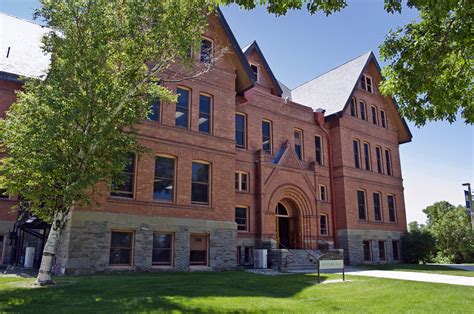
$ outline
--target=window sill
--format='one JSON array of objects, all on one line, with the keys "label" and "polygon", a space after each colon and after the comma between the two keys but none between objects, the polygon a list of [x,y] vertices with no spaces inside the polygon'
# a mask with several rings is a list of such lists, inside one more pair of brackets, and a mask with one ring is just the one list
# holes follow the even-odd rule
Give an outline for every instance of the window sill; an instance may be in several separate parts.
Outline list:
[{"label": "window sill", "polygon": [[152,265],[152,269],[159,269],[166,270],[170,270],[174,269],[174,266],[172,265]]},{"label": "window sill", "polygon": [[190,265],[190,270],[193,271],[210,271],[213,269],[209,266],[205,265]]},{"label": "window sill", "polygon": [[135,197],[130,197],[132,198],[127,197],[117,196],[113,196],[109,195],[107,198],[107,200],[111,199],[116,200],[127,200],[131,201],[135,200]]},{"label": "window sill", "polygon": [[130,270],[134,269],[134,267],[130,265],[109,265],[108,268],[112,270]]},{"label": "window sill", "polygon": [[235,190],[236,193],[245,194],[250,194],[250,191],[243,191]]}]

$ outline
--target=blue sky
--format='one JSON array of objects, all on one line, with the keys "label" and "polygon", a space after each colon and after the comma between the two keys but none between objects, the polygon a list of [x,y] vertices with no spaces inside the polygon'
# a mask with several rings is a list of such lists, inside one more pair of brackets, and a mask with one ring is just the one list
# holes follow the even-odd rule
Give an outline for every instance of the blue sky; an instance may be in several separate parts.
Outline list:
[{"label": "blue sky", "polygon": [[[252,11],[242,11],[236,6],[221,8],[239,43],[243,46],[256,39],[276,77],[290,87],[294,87],[334,67],[368,51],[373,50],[378,58],[378,48],[388,30],[404,24],[417,18],[417,12],[405,9],[402,14],[388,14],[383,10],[383,0],[363,0],[353,1],[349,0],[349,6],[341,12],[327,17],[321,14],[311,16],[305,11],[294,11],[282,17],[276,17],[259,8]],[[413,136],[413,141],[400,147],[405,190],[406,209],[408,222],[415,220],[423,223],[425,219],[422,209],[437,201],[446,200],[454,204],[465,204],[461,183],[466,182],[474,183],[474,160],[473,156],[474,138],[474,128],[458,122],[451,124],[444,122],[432,122],[418,129],[409,123]],[[0,0],[0,11],[31,20],[32,13],[38,2],[34,0]]]}]

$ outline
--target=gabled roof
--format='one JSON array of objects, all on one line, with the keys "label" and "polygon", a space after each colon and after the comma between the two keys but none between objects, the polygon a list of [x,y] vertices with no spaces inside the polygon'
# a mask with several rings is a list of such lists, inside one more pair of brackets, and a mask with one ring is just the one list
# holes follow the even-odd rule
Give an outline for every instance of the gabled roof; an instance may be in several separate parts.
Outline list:
[{"label": "gabled roof", "polygon": [[249,63],[248,62],[246,57],[243,53],[234,35],[223,14],[220,8],[218,6],[216,9],[216,14],[228,38],[231,43],[232,47],[240,62],[243,68],[243,71],[237,71],[237,75],[245,76],[245,80],[246,84],[243,83],[237,84],[238,92],[242,93],[251,88],[255,85],[256,80],[254,77],[254,75]]},{"label": "gabled roof", "polygon": [[282,94],[282,98],[288,98],[288,100],[291,100],[291,89],[285,85],[285,84],[280,81],[278,81],[279,85],[283,92]]},{"label": "gabled roof", "polygon": [[[373,61],[379,73],[382,71],[373,52],[370,51],[349,61],[297,87],[291,91],[291,100],[311,107],[316,111],[324,108],[326,117],[343,112],[348,104],[363,72],[369,62]],[[394,99],[390,98],[394,105],[394,110],[401,122],[401,126],[406,133],[406,137],[401,137],[399,143],[401,144],[411,141],[412,135],[410,130],[404,118],[399,115],[398,106]]]},{"label": "gabled roof", "polygon": [[[275,92],[277,96],[281,97],[283,93],[283,91],[278,81],[275,77],[264,56],[256,41],[253,41],[253,42],[242,49],[246,57],[248,58],[250,54],[253,50],[255,50],[262,62],[265,70],[268,74],[275,88]],[[252,75],[254,75],[253,73],[252,71]]]},{"label": "gabled roof", "polygon": [[15,79],[21,76],[39,78],[44,77],[47,73],[50,62],[50,55],[44,53],[41,48],[41,40],[44,34],[51,30],[29,21],[18,18],[4,13],[0,13],[0,72],[3,78]]},{"label": "gabled roof", "polygon": [[333,69],[297,87],[291,91],[291,100],[311,107],[315,110],[322,108],[326,110],[326,115],[330,115],[342,111],[349,99],[365,67],[371,58],[375,58],[371,50],[368,52]]},{"label": "gabled roof", "polygon": [[[43,52],[41,48],[42,44],[41,39],[50,29],[32,22],[0,12],[0,78],[15,80],[20,76],[36,78],[44,77],[47,74],[50,62],[50,55]],[[235,38],[221,10],[217,7],[216,15],[221,24],[224,31],[229,40],[240,65],[237,71],[240,80],[237,83],[238,92],[243,92],[253,87],[255,82],[253,73],[247,60]]]}]

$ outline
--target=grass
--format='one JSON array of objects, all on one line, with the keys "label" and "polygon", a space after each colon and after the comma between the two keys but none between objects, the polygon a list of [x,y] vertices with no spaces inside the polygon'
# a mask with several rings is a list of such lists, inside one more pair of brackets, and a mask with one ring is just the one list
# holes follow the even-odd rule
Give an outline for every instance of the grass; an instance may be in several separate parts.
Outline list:
[{"label": "grass", "polygon": [[[346,277],[352,282],[324,284],[316,285],[316,275],[288,275],[272,277],[242,272],[198,272],[194,273],[143,273],[103,274],[91,276],[71,276],[56,278],[59,284],[53,287],[35,288],[28,287],[35,280],[30,278],[10,277],[0,277],[0,312],[71,313],[112,312],[155,312],[166,313],[191,312],[195,313],[248,312],[288,312],[299,313],[336,311],[373,313],[388,312],[464,312],[474,304],[474,287],[447,285],[363,277]],[[339,275],[324,274],[324,279],[340,279]]]},{"label": "grass", "polygon": [[420,272],[441,274],[457,276],[463,276],[474,277],[474,272],[458,269],[452,268],[447,266],[437,265],[410,264],[384,264],[380,265],[358,265],[357,268],[369,269],[374,270],[388,270],[399,271]]}]

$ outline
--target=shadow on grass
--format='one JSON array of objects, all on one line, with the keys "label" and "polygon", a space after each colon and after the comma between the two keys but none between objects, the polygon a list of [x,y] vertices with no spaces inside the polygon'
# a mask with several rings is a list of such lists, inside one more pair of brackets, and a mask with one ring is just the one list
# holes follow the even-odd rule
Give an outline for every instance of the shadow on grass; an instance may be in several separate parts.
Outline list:
[{"label": "shadow on grass", "polygon": [[[12,286],[0,291],[0,312],[93,312],[130,312],[159,310],[164,312],[179,311],[201,313],[209,313],[216,312],[211,308],[206,308],[204,303],[198,307],[189,304],[189,300],[197,298],[212,299],[223,297],[235,298],[249,297],[287,298],[293,296],[312,284],[316,280],[316,276],[300,275],[270,276],[257,275],[245,272],[221,272],[205,273],[152,273],[118,274],[103,274],[92,276],[72,276],[56,278],[60,285],[51,287],[32,289],[20,288]],[[322,280],[326,280],[328,276],[321,275]],[[228,299],[221,302],[233,302]]]}]

